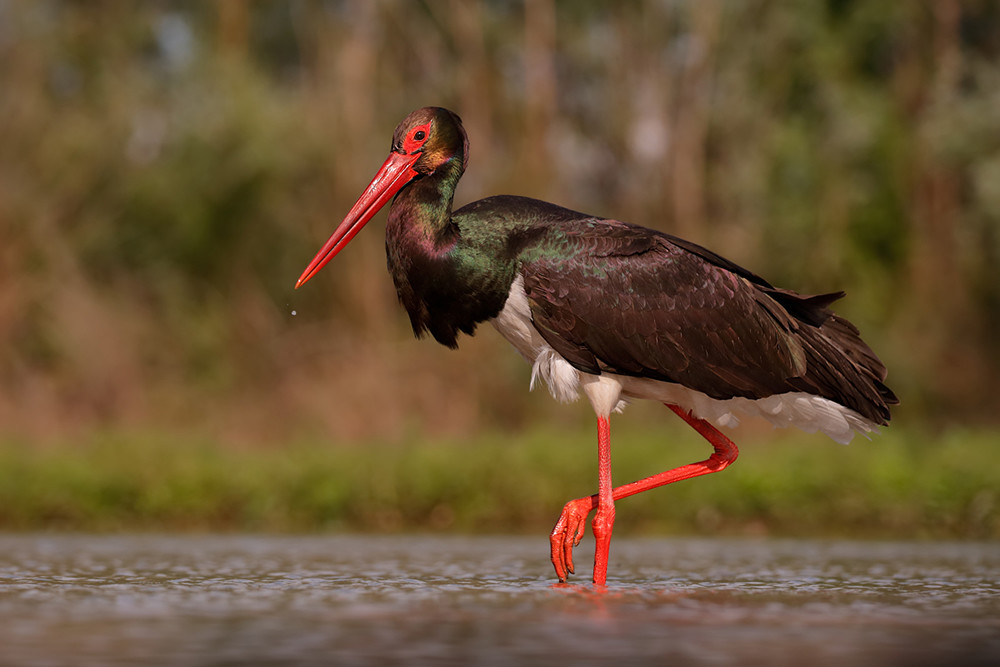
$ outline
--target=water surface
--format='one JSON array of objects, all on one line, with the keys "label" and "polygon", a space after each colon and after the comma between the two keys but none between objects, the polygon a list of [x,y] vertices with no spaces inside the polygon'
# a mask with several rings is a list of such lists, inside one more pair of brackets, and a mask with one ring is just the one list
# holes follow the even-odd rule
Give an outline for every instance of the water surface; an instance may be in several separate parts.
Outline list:
[{"label": "water surface", "polygon": [[579,547],[577,585],[554,585],[545,538],[422,537],[0,536],[0,665],[160,664],[165,665],[312,664],[535,664],[797,664],[905,665],[1000,664],[1000,546],[995,544],[691,539],[614,540],[608,590],[596,593],[588,583],[592,550]]}]

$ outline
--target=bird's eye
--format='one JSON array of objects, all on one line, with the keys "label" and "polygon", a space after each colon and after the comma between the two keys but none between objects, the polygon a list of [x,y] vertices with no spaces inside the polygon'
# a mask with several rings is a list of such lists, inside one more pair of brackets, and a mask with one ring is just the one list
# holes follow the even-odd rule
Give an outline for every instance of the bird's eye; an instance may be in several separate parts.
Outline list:
[{"label": "bird's eye", "polygon": [[424,124],[409,128],[409,132],[404,139],[402,148],[405,153],[410,154],[421,150],[429,134],[431,124],[429,122]]}]

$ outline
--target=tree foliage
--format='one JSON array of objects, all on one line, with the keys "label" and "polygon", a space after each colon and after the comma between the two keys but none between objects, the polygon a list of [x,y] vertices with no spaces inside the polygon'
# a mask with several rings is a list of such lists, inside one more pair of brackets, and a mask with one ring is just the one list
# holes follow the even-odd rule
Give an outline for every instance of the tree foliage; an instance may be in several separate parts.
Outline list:
[{"label": "tree foliage", "polygon": [[848,290],[841,312],[855,320],[886,361],[905,415],[995,421],[1000,372],[1000,114],[1000,11],[994,2],[949,0],[895,3],[740,1],[623,2],[371,1],[88,3],[10,0],[0,4],[0,346],[0,421],[8,429],[42,434],[71,427],[131,423],[206,426],[236,436],[258,437],[297,425],[342,435],[403,434],[413,427],[458,431],[520,423],[546,399],[524,397],[527,371],[496,337],[479,336],[458,355],[412,340],[385,273],[377,225],[359,238],[322,279],[293,294],[293,281],[382,160],[394,124],[413,107],[445,105],[462,114],[472,141],[471,167],[458,193],[462,202],[490,194],[515,193],[671,231],[713,248],[781,285],[805,291]]}]

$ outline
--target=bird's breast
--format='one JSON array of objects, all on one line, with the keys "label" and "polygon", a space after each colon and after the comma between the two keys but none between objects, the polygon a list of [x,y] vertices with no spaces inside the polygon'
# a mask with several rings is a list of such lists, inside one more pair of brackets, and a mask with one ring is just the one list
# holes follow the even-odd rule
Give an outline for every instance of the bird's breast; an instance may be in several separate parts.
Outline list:
[{"label": "bird's breast", "polygon": [[409,315],[414,332],[418,337],[428,331],[439,343],[456,348],[459,333],[473,334],[478,324],[497,316],[507,299],[508,278],[505,285],[502,271],[497,271],[489,261],[457,243],[439,245],[420,234],[387,234],[387,262],[399,299]]}]

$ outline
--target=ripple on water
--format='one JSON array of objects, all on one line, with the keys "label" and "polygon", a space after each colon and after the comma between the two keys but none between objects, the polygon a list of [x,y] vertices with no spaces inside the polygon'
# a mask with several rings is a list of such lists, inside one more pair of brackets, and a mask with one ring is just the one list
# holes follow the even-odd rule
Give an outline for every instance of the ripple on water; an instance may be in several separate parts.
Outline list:
[{"label": "ripple on water", "polygon": [[[553,585],[544,539],[475,537],[171,537],[0,536],[0,661],[16,664],[105,664],[110,661],[180,664],[283,661],[301,663],[402,661],[407,662],[539,663],[677,659],[688,663],[797,664],[807,655],[811,663],[891,664],[989,663],[1000,656],[1000,548],[992,544],[878,543],[827,541],[628,539],[615,541],[608,590],[602,593],[585,584]],[[580,546],[578,582],[592,554]]]}]

